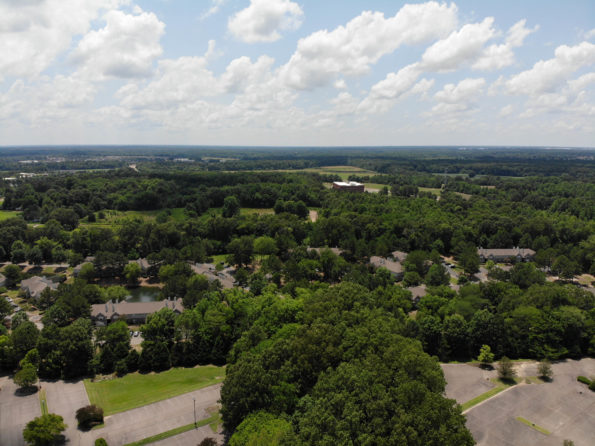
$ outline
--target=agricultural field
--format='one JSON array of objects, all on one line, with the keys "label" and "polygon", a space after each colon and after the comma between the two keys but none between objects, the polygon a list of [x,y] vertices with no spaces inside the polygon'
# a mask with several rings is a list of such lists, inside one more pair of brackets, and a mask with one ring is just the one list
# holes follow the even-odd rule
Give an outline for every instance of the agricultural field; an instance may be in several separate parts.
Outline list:
[{"label": "agricultural field", "polygon": [[101,381],[93,381],[86,379],[84,383],[91,403],[103,408],[106,416],[163,400],[221,382],[225,375],[225,368],[213,366],[198,366],[193,368],[174,368],[164,372],[144,374],[138,373],[132,373],[120,378]]},{"label": "agricultural field", "polygon": [[325,167],[308,168],[296,170],[286,169],[273,170],[279,172],[285,172],[289,173],[304,172],[317,173],[327,175],[336,175],[340,176],[342,180],[348,180],[349,175],[366,175],[364,176],[372,175],[376,175],[377,173],[373,171],[361,168],[354,166],[323,166]]}]

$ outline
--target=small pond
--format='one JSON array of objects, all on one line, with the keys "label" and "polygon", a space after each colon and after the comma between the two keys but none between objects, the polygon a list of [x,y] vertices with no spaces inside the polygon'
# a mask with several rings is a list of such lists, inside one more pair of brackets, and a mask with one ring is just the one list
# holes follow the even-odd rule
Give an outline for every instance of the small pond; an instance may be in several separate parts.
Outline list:
[{"label": "small pond", "polygon": [[156,287],[137,287],[128,289],[130,296],[126,298],[126,302],[150,302],[159,300],[160,289]]}]

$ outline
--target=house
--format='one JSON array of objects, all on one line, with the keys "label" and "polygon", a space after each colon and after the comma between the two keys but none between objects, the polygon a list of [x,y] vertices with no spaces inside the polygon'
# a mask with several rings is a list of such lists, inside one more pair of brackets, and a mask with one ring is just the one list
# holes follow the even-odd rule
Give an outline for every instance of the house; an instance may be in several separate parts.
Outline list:
[{"label": "house", "polygon": [[142,276],[146,274],[150,267],[150,265],[147,259],[145,258],[141,258],[134,260],[130,260],[129,263],[135,263],[139,265]]},{"label": "house", "polygon": [[387,258],[376,256],[371,256],[369,263],[378,268],[382,267],[388,270],[392,274],[396,281],[402,280],[404,276],[404,270],[400,261],[395,261]]},{"label": "house", "polygon": [[203,275],[211,282],[218,280],[221,284],[224,289],[233,288],[235,283],[235,279],[232,274],[235,272],[235,268],[229,267],[225,268],[220,271],[217,271],[216,266],[210,263],[204,263],[200,264],[198,263],[196,264],[191,264],[191,269],[197,274]]},{"label": "house", "polygon": [[348,181],[350,182],[333,182],[332,188],[335,190],[349,191],[352,192],[364,192],[365,190],[364,184],[353,181]]},{"label": "house", "polygon": [[512,260],[519,262],[526,262],[534,260],[535,253],[532,249],[515,247],[510,249],[486,249],[479,247],[477,252],[482,263],[491,260],[495,262],[509,262]]},{"label": "house", "polygon": [[334,254],[338,256],[339,256],[344,252],[341,248],[335,247],[307,247],[307,252],[313,251],[317,252],[318,255],[320,255],[322,251],[329,250]]},{"label": "house", "polygon": [[145,323],[148,316],[164,308],[168,308],[179,314],[183,312],[184,308],[181,298],[176,299],[148,302],[130,302],[124,301],[117,303],[112,302],[111,300],[103,304],[95,304],[91,306],[91,318],[97,326],[105,326],[112,322],[119,320],[124,320],[128,323],[135,324],[140,324]]},{"label": "house", "polygon": [[425,285],[421,285],[407,288],[407,290],[411,292],[412,296],[412,300],[416,305],[426,294],[427,296],[427,291]]},{"label": "house", "polygon": [[58,285],[49,279],[44,277],[36,276],[21,281],[21,288],[25,294],[28,298],[32,298],[36,300],[40,297],[42,292],[48,287],[53,290],[57,290]]},{"label": "house", "polygon": [[408,253],[400,251],[393,251],[391,254],[392,256],[395,260],[396,261],[403,263],[408,255]]}]

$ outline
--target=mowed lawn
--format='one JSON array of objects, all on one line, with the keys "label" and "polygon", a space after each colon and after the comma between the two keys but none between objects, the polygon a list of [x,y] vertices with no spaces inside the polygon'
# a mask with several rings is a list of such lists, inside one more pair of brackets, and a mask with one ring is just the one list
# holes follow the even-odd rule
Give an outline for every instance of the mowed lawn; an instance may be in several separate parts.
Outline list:
[{"label": "mowed lawn", "polygon": [[106,416],[163,400],[221,382],[225,375],[225,368],[213,366],[201,366],[193,368],[175,368],[164,372],[147,374],[133,373],[120,378],[94,382],[88,379],[84,380],[85,386],[90,402],[102,408]]},{"label": "mowed lawn", "polygon": [[0,221],[2,221],[11,218],[17,217],[22,213],[19,211],[14,211],[4,210],[0,210]]}]

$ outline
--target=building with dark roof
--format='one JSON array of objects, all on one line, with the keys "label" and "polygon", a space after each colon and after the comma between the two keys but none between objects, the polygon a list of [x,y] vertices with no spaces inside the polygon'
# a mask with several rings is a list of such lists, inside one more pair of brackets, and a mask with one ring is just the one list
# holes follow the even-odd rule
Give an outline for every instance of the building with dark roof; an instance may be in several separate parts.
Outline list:
[{"label": "building with dark roof", "polygon": [[376,256],[371,256],[369,263],[378,268],[382,267],[388,270],[393,276],[395,280],[399,281],[403,279],[404,275],[404,270],[402,266],[401,262],[382,257]]},{"label": "building with dark roof", "polygon": [[515,247],[508,249],[487,249],[479,247],[477,251],[481,262],[485,262],[489,260],[496,262],[511,262],[509,261],[524,262],[531,261],[534,259],[535,253],[532,249]]},{"label": "building with dark roof", "polygon": [[91,319],[99,326],[105,326],[112,322],[119,320],[124,320],[129,323],[134,324],[140,324],[145,323],[148,316],[164,308],[168,308],[179,314],[185,310],[181,298],[176,299],[148,302],[130,302],[124,301],[116,303],[111,301],[101,304],[95,304],[91,306]]},{"label": "building with dark roof", "polygon": [[32,298],[36,300],[40,297],[42,292],[47,288],[49,288],[53,290],[57,290],[58,285],[51,280],[45,277],[35,276],[21,281],[21,288],[25,294],[28,298]]}]

